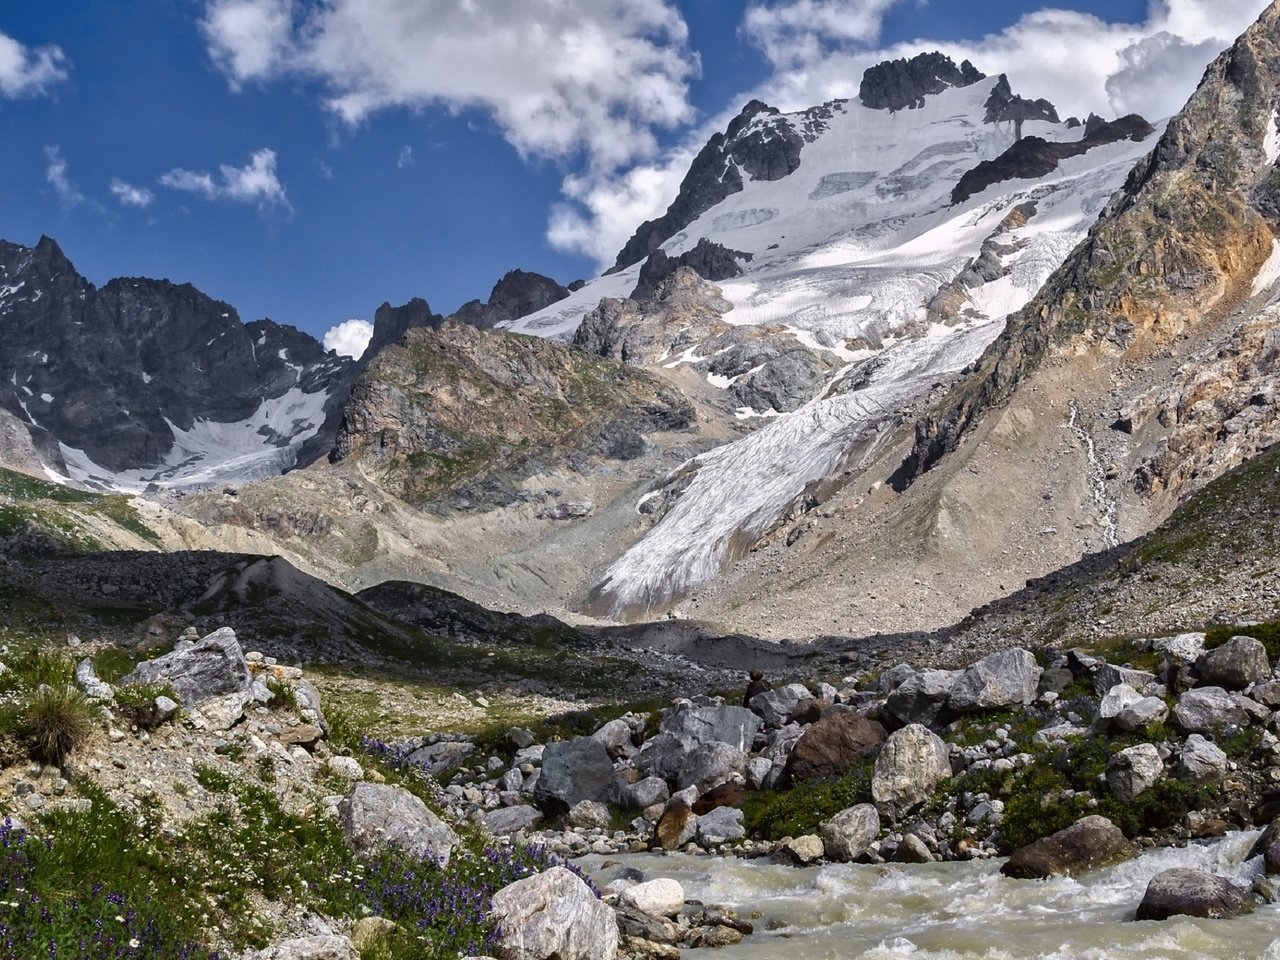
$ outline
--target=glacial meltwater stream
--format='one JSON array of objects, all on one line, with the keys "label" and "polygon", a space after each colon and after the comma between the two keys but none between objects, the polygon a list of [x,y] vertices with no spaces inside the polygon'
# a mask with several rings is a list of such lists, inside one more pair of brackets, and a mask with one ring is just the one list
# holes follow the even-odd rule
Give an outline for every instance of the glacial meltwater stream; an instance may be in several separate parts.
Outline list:
[{"label": "glacial meltwater stream", "polygon": [[1259,833],[1251,831],[1180,849],[1155,849],[1128,863],[1094,872],[1076,880],[1025,881],[1001,877],[998,861],[912,865],[831,865],[800,869],[758,861],[679,855],[637,855],[613,858],[589,857],[581,863],[602,887],[623,865],[640,869],[647,879],[670,877],[682,882],[687,898],[730,907],[753,922],[757,931],[737,946],[691,953],[721,960],[1101,960],[1192,960],[1280,960],[1280,906],[1261,906],[1251,915],[1221,920],[1180,919],[1133,922],[1134,913],[1153,874],[1175,867],[1191,867],[1217,873],[1248,887],[1261,870],[1260,858],[1245,860]]}]

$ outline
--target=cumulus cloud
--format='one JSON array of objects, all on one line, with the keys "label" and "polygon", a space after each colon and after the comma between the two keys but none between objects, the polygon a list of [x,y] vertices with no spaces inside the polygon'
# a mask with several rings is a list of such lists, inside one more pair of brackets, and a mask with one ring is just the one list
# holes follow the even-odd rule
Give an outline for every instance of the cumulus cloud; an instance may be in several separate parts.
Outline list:
[{"label": "cumulus cloud", "polygon": [[370,341],[373,333],[373,324],[361,319],[348,319],[330,328],[323,336],[323,344],[326,350],[331,350],[343,355],[358,359],[362,356]]},{"label": "cumulus cloud", "polygon": [[[1026,14],[1005,29],[973,41],[955,42],[923,38],[887,46],[878,45],[883,15],[897,0],[754,0],[744,16],[741,32],[769,58],[775,70],[760,86],[733,99],[736,106],[755,96],[784,110],[800,109],[838,97],[856,97],[863,70],[879,61],[938,49],[958,61],[968,58],[987,73],[1007,73],[1015,92],[1052,99],[1063,117],[1094,112],[1114,116],[1138,112],[1156,121],[1176,113],[1194,90],[1208,62],[1235,39],[1267,7],[1267,0],[1153,0],[1144,22],[1116,25],[1077,11],[1048,7]],[[551,211],[547,238],[560,249],[587,254],[604,267],[639,223],[660,214],[674,197],[691,154],[730,118],[729,113],[709,120],[667,156],[614,173],[566,180],[566,200]]]},{"label": "cumulus cloud", "polygon": [[109,190],[119,201],[122,205],[131,207],[144,208],[150,205],[154,199],[154,193],[148,189],[132,185],[118,178],[113,178],[109,185]]},{"label": "cumulus cloud", "polygon": [[0,33],[0,96],[11,99],[45,94],[50,86],[67,79],[69,63],[64,53],[58,46],[53,45],[32,49],[25,46],[6,34]]},{"label": "cumulus cloud", "polygon": [[208,200],[224,199],[238,202],[255,203],[262,209],[276,205],[289,208],[286,191],[276,172],[277,155],[273,149],[265,148],[252,154],[249,163],[242,167],[221,164],[218,178],[206,171],[194,171],[176,168],[160,176],[159,183],[166,188],[198,194]]},{"label": "cumulus cloud", "polygon": [[504,137],[525,156],[583,159],[593,169],[610,169],[653,154],[658,146],[653,129],[676,126],[693,118],[686,81],[698,70],[698,57],[689,49],[687,25],[669,0],[369,0],[328,0],[305,9],[283,0],[208,0],[202,26],[212,57],[234,85],[289,74],[318,79],[326,90],[325,106],[351,126],[384,109],[438,106],[454,111],[477,108],[492,117]]},{"label": "cumulus cloud", "polygon": [[47,162],[46,171],[46,180],[65,209],[70,209],[84,202],[85,198],[68,174],[68,163],[62,155],[58,144],[43,147]]}]

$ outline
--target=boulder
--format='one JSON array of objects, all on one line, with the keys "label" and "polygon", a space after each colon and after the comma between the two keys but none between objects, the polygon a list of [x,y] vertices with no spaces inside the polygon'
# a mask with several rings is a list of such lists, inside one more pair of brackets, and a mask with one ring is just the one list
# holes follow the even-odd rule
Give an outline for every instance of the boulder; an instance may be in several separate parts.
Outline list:
[{"label": "boulder", "polygon": [[1173,711],[1174,722],[1186,733],[1206,733],[1232,725],[1245,726],[1249,721],[1248,715],[1238,700],[1222,687],[1208,686],[1189,690],[1180,697]]},{"label": "boulder", "polygon": [[310,680],[304,678],[297,681],[294,691],[295,698],[301,715],[304,719],[320,727],[326,737],[330,735],[330,725],[323,711],[319,692]]},{"label": "boulder", "polygon": [[464,740],[442,740],[419,747],[406,755],[406,762],[421,769],[425,772],[436,776],[456,770],[468,761],[476,749],[475,744]]},{"label": "boulder", "polygon": [[990,654],[967,668],[952,687],[948,702],[953,711],[963,714],[1030,704],[1036,699],[1041,670],[1032,654],[1027,650],[1015,648]]},{"label": "boulder", "polygon": [[1136,920],[1161,920],[1180,915],[1217,919],[1232,917],[1252,910],[1252,903],[1248,896],[1248,891],[1225,878],[1195,869],[1175,868],[1156,874],[1150,881],[1136,914]]},{"label": "boulder", "polygon": [[882,725],[856,712],[842,712],[829,715],[815,723],[804,732],[792,749],[784,776],[785,781],[805,781],[842,777],[858,761],[878,750],[887,738],[887,733]]},{"label": "boulder", "polygon": [[1214,743],[1199,734],[1191,734],[1178,754],[1177,773],[1180,778],[1203,784],[1221,781],[1227,772],[1228,759],[1225,753]]},{"label": "boulder", "polygon": [[608,807],[604,804],[590,800],[582,800],[572,806],[567,815],[566,822],[570,827],[578,829],[607,829],[611,822],[611,815]]},{"label": "boulder", "polygon": [[745,752],[729,744],[717,740],[700,745],[687,754],[677,776],[677,790],[692,786],[701,794],[737,776],[745,780],[747,757]]},{"label": "boulder", "polygon": [[879,836],[880,826],[879,815],[874,805],[864,803],[846,809],[838,813],[820,828],[820,834],[828,858],[837,862],[852,862],[862,855]]},{"label": "boulder", "polygon": [[796,683],[758,693],[750,701],[750,709],[762,718],[767,726],[780,727],[788,722],[800,703],[812,699],[812,694],[804,685]]},{"label": "boulder", "polygon": [[169,684],[185,707],[193,707],[215,698],[233,694],[249,694],[253,684],[242,649],[233,630],[224,627],[189,646],[183,646],[161,657],[140,663],[120,681],[120,686]]},{"label": "boulder", "polygon": [[660,723],[658,733],[647,741],[633,763],[639,769],[668,781],[676,781],[687,754],[702,744],[714,742],[726,743],[745,753],[751,750],[762,720],[756,714],[744,707],[705,704],[698,705],[686,700],[667,710]]},{"label": "boulder", "polygon": [[1042,879],[1054,876],[1076,876],[1083,872],[1131,859],[1137,855],[1138,850],[1110,820],[1093,814],[1083,818],[1071,826],[1018,849],[1001,868],[1001,873],[1010,877],[1025,879]]},{"label": "boulder", "polygon": [[1162,699],[1155,697],[1144,697],[1123,707],[1114,717],[1113,725],[1123,731],[1133,733],[1147,730],[1151,727],[1164,722],[1169,716],[1168,706]]},{"label": "boulder", "polygon": [[1271,876],[1280,875],[1280,819],[1274,819],[1267,827],[1258,838],[1249,854],[1249,858],[1262,856],[1265,876]]},{"label": "boulder", "polygon": [[618,897],[618,903],[625,908],[629,908],[651,917],[670,918],[676,917],[684,909],[685,895],[682,885],[674,879],[661,878],[636,884],[622,891]]},{"label": "boulder", "polygon": [[1220,686],[1229,690],[1242,690],[1254,683],[1258,683],[1270,679],[1272,670],[1265,646],[1253,637],[1237,636],[1231,638],[1224,644],[1199,656],[1195,662],[1196,671],[1207,684]]},{"label": "boulder", "polygon": [[637,751],[632,738],[632,729],[626,721],[619,718],[609,721],[590,736],[603,745],[611,758],[628,757],[634,756]]},{"label": "boulder", "polygon": [[666,781],[656,777],[647,777],[634,783],[621,785],[618,790],[619,805],[629,809],[642,810],[658,803],[665,803],[670,797],[670,792]]},{"label": "boulder", "polygon": [[912,833],[905,834],[894,855],[894,861],[901,863],[913,863],[917,864],[937,862],[938,857],[920,837]]},{"label": "boulder", "polygon": [[824,843],[820,837],[810,834],[787,840],[782,845],[782,852],[795,863],[804,866],[822,859],[825,854]]},{"label": "boulder", "polygon": [[1123,710],[1137,703],[1143,699],[1142,695],[1130,685],[1123,683],[1119,683],[1107,690],[1101,697],[1097,714],[1097,719],[1102,722],[1109,723]]},{"label": "boulder", "polygon": [[731,840],[741,839],[746,835],[743,823],[744,816],[742,810],[722,805],[697,818],[695,832],[696,843],[704,847],[713,847]]},{"label": "boulder", "polygon": [[229,730],[243,718],[245,707],[251,700],[247,693],[233,693],[206,699],[190,710],[189,721],[198,730],[213,732]]},{"label": "boulder", "polygon": [[610,960],[616,956],[619,936],[618,923],[612,910],[602,902],[580,877],[564,867],[557,866],[504,887],[493,896],[491,914],[498,928],[497,953],[502,960]]},{"label": "boulder", "polygon": [[599,742],[589,737],[581,737],[566,741],[559,741],[547,744],[542,757],[541,773],[534,788],[533,798],[535,803],[544,810],[559,812],[583,800],[591,800],[608,803],[614,796],[614,769],[605,747]]},{"label": "boulder", "polygon": [[929,725],[934,723],[946,708],[951,691],[961,677],[961,671],[937,670],[925,670],[907,677],[890,693],[886,701],[886,710],[903,723]]},{"label": "boulder", "polygon": [[771,733],[768,744],[760,754],[760,759],[767,760],[770,764],[770,769],[765,775],[761,785],[765,788],[772,789],[781,786],[792,750],[805,731],[797,724],[790,724]]},{"label": "boulder", "polygon": [[871,787],[872,795],[879,812],[896,820],[929,798],[937,784],[950,777],[952,772],[947,747],[939,737],[920,724],[911,724],[897,731],[888,738],[875,763]]},{"label": "boulder", "polygon": [[673,851],[681,847],[696,835],[697,818],[687,800],[678,797],[670,799],[655,828],[654,844],[664,850]]},{"label": "boulder", "polygon": [[359,953],[351,939],[340,935],[318,935],[290,939],[270,947],[258,954],[261,960],[359,960]]},{"label": "boulder", "polygon": [[383,844],[395,846],[417,856],[447,863],[459,839],[452,829],[427,808],[421,800],[404,788],[392,785],[358,782],[350,788],[338,806],[340,826],[347,843],[358,854],[370,854]]},{"label": "boulder", "polygon": [[1124,684],[1141,693],[1145,693],[1150,686],[1158,682],[1157,678],[1153,673],[1110,664],[1099,660],[1093,670],[1093,683],[1095,695],[1101,696],[1118,684]]},{"label": "boulder", "polygon": [[1186,663],[1194,663],[1203,652],[1206,639],[1205,633],[1185,633],[1170,637],[1157,638],[1151,641],[1151,648],[1155,651],[1165,653],[1170,659]]},{"label": "boulder", "polygon": [[773,763],[769,758],[761,756],[749,758],[747,776],[749,785],[753,789],[761,789],[772,771]]},{"label": "boulder", "polygon": [[531,829],[542,820],[542,813],[531,805],[516,805],[494,809],[485,813],[482,821],[486,831],[495,836],[508,835]]},{"label": "boulder", "polygon": [[1119,751],[1110,761],[1106,770],[1107,786],[1116,799],[1126,804],[1154,785],[1163,772],[1163,763],[1158,750],[1152,743],[1142,743]]},{"label": "boulder", "polygon": [[699,795],[692,807],[695,814],[703,816],[718,808],[725,807],[740,807],[744,800],[744,792],[741,782],[737,780],[721,784]]},{"label": "boulder", "polygon": [[76,666],[74,672],[74,680],[85,696],[94,699],[101,699],[108,700],[113,698],[114,692],[110,685],[97,678],[91,658],[83,658]]}]

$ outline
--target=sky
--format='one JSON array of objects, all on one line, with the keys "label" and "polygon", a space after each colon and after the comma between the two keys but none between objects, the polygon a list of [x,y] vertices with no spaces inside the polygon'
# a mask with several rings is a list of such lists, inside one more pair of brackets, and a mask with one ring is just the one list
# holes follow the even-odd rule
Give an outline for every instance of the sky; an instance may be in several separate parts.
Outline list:
[{"label": "sky", "polygon": [[442,314],[487,294],[500,276],[517,266],[568,281],[598,274],[640,222],[666,209],[695,151],[753,96],[788,111],[856,93],[863,69],[879,60],[937,49],[992,74],[1007,73],[1016,93],[1053,100],[1061,114],[1166,117],[1180,109],[1208,63],[1268,6],[1263,0],[823,0],[112,0],[0,3],[0,238],[32,246],[42,233],[54,237],[83,274],[98,285],[115,276],[152,276],[190,283],[236,307],[244,320],[266,317],[300,327],[345,353],[361,351],[375,307],[423,296]]}]

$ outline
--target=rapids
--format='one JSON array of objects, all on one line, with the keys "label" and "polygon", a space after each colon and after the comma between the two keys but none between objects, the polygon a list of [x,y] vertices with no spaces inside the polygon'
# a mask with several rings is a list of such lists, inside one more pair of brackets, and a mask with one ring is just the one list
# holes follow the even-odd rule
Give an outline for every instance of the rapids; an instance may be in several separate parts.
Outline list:
[{"label": "rapids", "polygon": [[1135,910],[1152,875],[1173,867],[1194,867],[1227,876],[1247,886],[1261,870],[1260,858],[1245,859],[1259,832],[1251,830],[1193,846],[1146,851],[1139,859],[1072,880],[1026,881],[1001,877],[999,860],[918,865],[828,865],[802,869],[749,860],[676,854],[584,858],[582,865],[602,887],[623,865],[640,869],[647,879],[670,876],[684,884],[686,898],[730,907],[755,924],[756,932],[738,945],[707,952],[707,960],[1038,960],[1181,960],[1200,957],[1227,960],[1280,960],[1280,906],[1262,905],[1251,915],[1225,920],[1176,919],[1162,922],[1133,922]]}]

